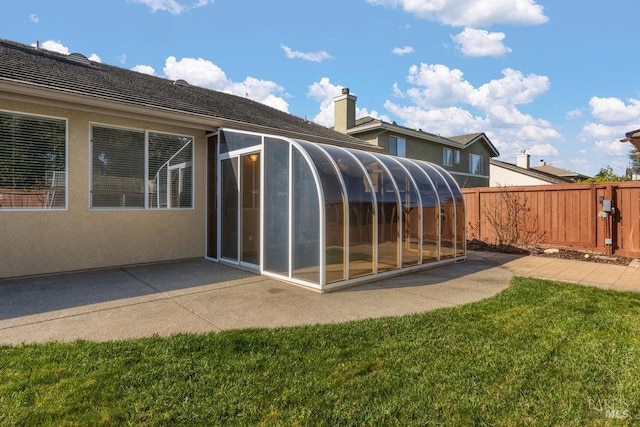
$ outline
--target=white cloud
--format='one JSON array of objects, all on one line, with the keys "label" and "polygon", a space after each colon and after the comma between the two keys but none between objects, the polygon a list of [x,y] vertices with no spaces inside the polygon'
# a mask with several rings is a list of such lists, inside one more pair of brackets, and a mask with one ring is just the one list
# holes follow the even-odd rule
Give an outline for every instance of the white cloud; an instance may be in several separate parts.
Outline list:
[{"label": "white cloud", "polygon": [[133,67],[132,66],[132,70],[140,73],[151,75],[157,75],[155,74],[155,70],[153,67],[146,65],[137,65]]},{"label": "white cloud", "polygon": [[618,157],[623,156],[627,156],[630,150],[630,145],[627,143],[622,143],[617,139],[612,140],[599,140],[595,142],[595,147],[597,151],[604,153],[610,156],[614,156]]},{"label": "white cloud", "polygon": [[512,50],[503,44],[505,34],[501,32],[489,32],[485,30],[476,29],[467,27],[462,32],[457,35],[451,35],[452,39],[458,44],[459,49],[463,55],[468,56],[480,57],[487,56],[501,56],[511,52]]},{"label": "white cloud", "polygon": [[122,54],[119,59],[120,64],[125,64],[127,60],[127,56],[126,54]]},{"label": "white cloud", "polygon": [[97,54],[93,53],[87,58],[92,61],[93,61],[101,63],[102,61],[100,57]]},{"label": "white cloud", "polygon": [[391,7],[402,7],[404,11],[422,19],[439,22],[445,24],[458,27],[467,26],[489,26],[495,24],[518,24],[535,25],[547,22],[548,18],[544,13],[544,8],[533,0],[368,0],[369,4]]},{"label": "white cloud", "polygon": [[417,86],[405,91],[418,106],[426,108],[436,108],[448,106],[460,101],[465,101],[469,99],[470,95],[473,91],[472,85],[463,78],[464,75],[462,71],[457,69],[449,69],[447,66],[440,64],[431,65],[422,63],[419,67],[416,65],[411,66],[407,78],[407,82]]},{"label": "white cloud", "polygon": [[527,151],[529,154],[537,156],[557,156],[559,153],[557,149],[552,145],[547,143],[548,144],[535,144],[530,147]]},{"label": "white cloud", "polygon": [[567,119],[573,119],[578,118],[583,116],[583,113],[581,109],[580,108],[576,108],[576,109],[569,111],[566,114]]},{"label": "white cloud", "polygon": [[334,124],[334,118],[333,99],[341,94],[342,86],[331,84],[329,77],[322,77],[319,81],[314,83],[308,87],[307,96],[319,102],[320,104],[320,110],[313,119],[314,122],[327,127],[332,127]]},{"label": "white cloud", "polygon": [[288,113],[288,104],[283,97],[284,88],[274,82],[248,77],[242,82],[235,82],[228,78],[222,69],[210,61],[200,58],[184,58],[178,61],[173,55],[166,59],[163,70],[166,77],[172,80],[182,79],[194,85],[216,90],[248,98]]},{"label": "white cloud", "polygon": [[289,47],[284,45],[279,45],[284,51],[288,59],[302,59],[310,61],[319,63],[325,60],[329,59],[333,59],[333,57],[325,51],[315,52],[311,52],[307,53],[293,50]]},{"label": "white cloud", "polygon": [[631,98],[626,101],[613,97],[592,97],[589,102],[591,116],[594,120],[585,123],[579,135],[580,139],[591,144],[590,153],[597,152],[597,158],[606,163],[595,166],[599,168],[608,165],[612,166],[617,174],[622,174],[628,162],[628,155],[633,147],[628,143],[620,142],[626,132],[638,128],[640,123],[640,100]]},{"label": "white cloud", "polygon": [[[319,102],[320,104],[320,110],[313,119],[315,123],[328,127],[334,127],[334,98],[341,94],[343,86],[333,84],[328,77],[322,77],[319,82],[315,82],[308,87],[307,96]],[[368,116],[390,122],[392,120],[387,116],[381,114],[374,110],[370,111],[365,108],[356,107],[356,118]]]},{"label": "white cloud", "polygon": [[589,104],[592,108],[591,113],[595,118],[606,123],[627,123],[635,121],[636,122],[640,121],[640,100],[631,98],[628,100],[629,104],[626,104],[618,98],[611,97],[607,98],[593,97],[590,100]]},{"label": "white cloud", "polygon": [[205,6],[211,2],[208,0],[199,0],[195,3],[187,4],[184,2],[179,2],[175,0],[131,0],[136,3],[140,3],[145,5],[149,7],[153,13],[160,11],[165,11],[173,14],[178,15],[188,10]]},{"label": "white cloud", "polygon": [[392,92],[393,96],[399,98],[403,98],[406,96],[402,90],[399,87],[397,83],[394,83],[392,88]]},{"label": "white cloud", "polygon": [[[67,55],[70,53],[69,48],[62,44],[62,42],[54,40],[48,40],[41,43],[40,44],[40,48],[47,50],[56,52]],[[35,42],[32,46],[36,46]]]},{"label": "white cloud", "polygon": [[183,79],[189,82],[190,84],[218,90],[222,90],[230,86],[231,82],[227,78],[226,74],[216,65],[210,61],[200,58],[184,58],[178,61],[175,56],[169,56],[166,60],[163,70],[165,75],[171,80]]},{"label": "white cloud", "polygon": [[39,17],[35,14],[30,14],[29,17],[29,22],[37,24],[39,23]]},{"label": "white cloud", "polygon": [[529,103],[549,89],[550,85],[548,77],[534,74],[530,74],[526,76],[520,71],[507,68],[502,71],[503,78],[491,81],[479,87],[478,90],[473,92],[473,98],[470,102],[474,105],[483,106],[498,104],[502,105],[507,104],[516,105]]},{"label": "white cloud", "polygon": [[409,54],[414,52],[414,48],[410,46],[406,46],[402,47],[397,47],[392,50],[392,53],[396,55],[401,56]]},{"label": "white cloud", "polygon": [[406,80],[410,87],[404,91],[395,83],[392,94],[398,98],[405,93],[409,96],[406,106],[386,100],[385,108],[404,125],[413,128],[420,128],[446,136],[450,136],[478,132],[485,132],[505,158],[514,158],[521,149],[529,150],[534,146],[536,151],[548,155],[557,155],[558,151],[553,147],[553,143],[561,141],[562,137],[552,124],[546,120],[521,112],[516,106],[533,102],[536,98],[547,91],[550,86],[548,77],[533,74],[525,75],[520,71],[507,68],[502,71],[502,77],[480,85],[476,87],[465,79],[463,71],[457,69],[453,69],[441,64],[422,64],[409,67]]}]

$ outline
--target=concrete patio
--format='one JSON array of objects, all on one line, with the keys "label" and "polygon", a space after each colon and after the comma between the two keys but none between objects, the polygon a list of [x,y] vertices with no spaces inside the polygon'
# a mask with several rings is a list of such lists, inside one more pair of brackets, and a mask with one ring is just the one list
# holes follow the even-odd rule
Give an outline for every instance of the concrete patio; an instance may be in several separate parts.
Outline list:
[{"label": "concrete patio", "polygon": [[250,327],[273,327],[342,322],[351,320],[401,315],[460,305],[490,297],[507,288],[513,275],[564,281],[623,291],[640,291],[640,269],[636,268],[533,256],[518,256],[496,253],[470,251],[465,262],[386,279],[325,294],[321,294],[262,276],[205,260],[195,260],[48,276],[0,281],[0,344],[83,340],[102,341],[181,333],[200,333]]}]

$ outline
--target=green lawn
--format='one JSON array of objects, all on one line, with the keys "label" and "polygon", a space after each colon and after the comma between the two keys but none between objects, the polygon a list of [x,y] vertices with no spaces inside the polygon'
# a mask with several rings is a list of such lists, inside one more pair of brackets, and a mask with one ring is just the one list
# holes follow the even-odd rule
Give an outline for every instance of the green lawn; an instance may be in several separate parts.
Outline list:
[{"label": "green lawn", "polygon": [[640,421],[640,295],[613,292],[541,280],[516,278],[509,289],[491,299],[465,306],[397,318],[389,318],[332,325],[264,330],[244,330],[202,335],[185,335],[120,342],[30,345],[0,348],[0,425],[172,425],[176,424],[311,425],[618,425]]}]

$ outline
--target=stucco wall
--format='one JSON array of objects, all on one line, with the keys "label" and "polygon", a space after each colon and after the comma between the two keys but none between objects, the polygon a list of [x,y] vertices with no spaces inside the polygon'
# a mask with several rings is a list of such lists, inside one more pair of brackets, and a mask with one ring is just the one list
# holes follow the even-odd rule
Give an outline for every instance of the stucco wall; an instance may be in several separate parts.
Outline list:
[{"label": "stucco wall", "polygon": [[[204,256],[205,214],[205,191],[206,149],[204,131],[112,116],[95,114],[77,110],[42,106],[0,99],[1,110],[66,118],[68,135],[67,156],[68,187],[67,210],[37,210],[32,211],[0,210],[0,278],[4,278],[172,260]],[[194,208],[179,210],[90,210],[90,123],[121,126],[194,136]]]},{"label": "stucco wall", "polygon": [[491,164],[490,167],[490,187],[511,186],[540,185],[548,185],[551,183],[536,178],[506,169],[497,165]]}]

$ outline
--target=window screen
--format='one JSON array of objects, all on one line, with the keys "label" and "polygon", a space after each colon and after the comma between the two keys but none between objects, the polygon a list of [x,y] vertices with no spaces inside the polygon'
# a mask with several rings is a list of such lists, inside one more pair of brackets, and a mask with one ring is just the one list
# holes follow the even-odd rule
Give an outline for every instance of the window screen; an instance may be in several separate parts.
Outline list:
[{"label": "window screen", "polygon": [[5,112],[0,112],[0,209],[66,209],[66,120]]}]

